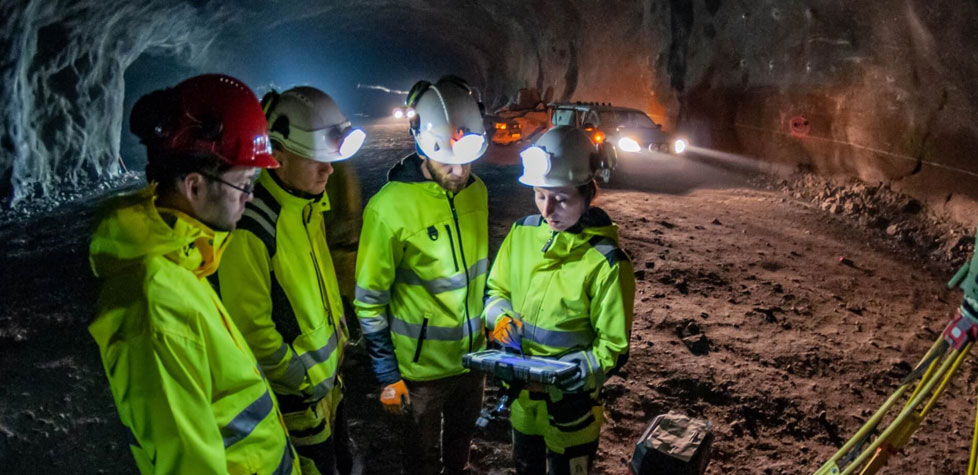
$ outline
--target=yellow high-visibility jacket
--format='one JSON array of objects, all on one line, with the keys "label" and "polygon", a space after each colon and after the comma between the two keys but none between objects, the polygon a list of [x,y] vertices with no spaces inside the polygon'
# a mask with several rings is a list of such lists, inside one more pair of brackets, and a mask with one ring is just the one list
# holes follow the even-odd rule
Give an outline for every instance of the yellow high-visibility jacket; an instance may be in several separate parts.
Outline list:
[{"label": "yellow high-visibility jacket", "polygon": [[522,321],[521,349],[525,355],[571,358],[587,373],[581,375],[585,393],[568,394],[551,387],[545,400],[535,399],[525,389],[513,403],[510,420],[514,430],[526,434],[542,435],[549,450],[564,454],[565,448],[598,441],[604,411],[597,396],[607,373],[623,364],[627,356],[633,316],[635,281],[631,261],[618,245],[617,228],[603,210],[591,207],[573,228],[560,232],[553,231],[540,215],[531,215],[515,223],[499,249],[489,276],[484,316],[490,329],[503,314]]},{"label": "yellow high-visibility jacket", "polygon": [[330,208],[326,195],[311,197],[291,193],[283,187],[274,172],[261,172],[254,194],[235,230],[217,275],[219,293],[235,322],[247,340],[274,389],[285,413],[298,411],[329,394],[336,382],[344,344],[348,340],[339,289],[323,226],[323,213]]},{"label": "yellow high-visibility jacket", "polygon": [[388,183],[371,199],[365,209],[357,259],[355,306],[378,381],[385,385],[402,379],[428,381],[467,372],[461,365],[462,355],[486,347],[481,315],[488,261],[488,210],[487,191],[483,182],[473,175],[466,187],[456,194],[448,192],[435,182],[425,179],[420,169],[421,159],[414,153],[390,170]]},{"label": "yellow high-visibility jacket", "polygon": [[227,236],[178,211],[156,208],[153,185],[135,193],[117,197],[106,204],[90,245],[90,263],[101,284],[97,315],[88,329],[98,345],[121,421],[131,432],[130,448],[142,473],[164,473],[299,474],[299,467],[274,397],[246,343],[205,277],[217,269]]},{"label": "yellow high-visibility jacket", "polygon": [[485,310],[486,326],[493,329],[499,316],[508,315],[523,322],[522,347],[524,354],[555,357],[582,350],[600,385],[601,376],[619,364],[619,358],[627,354],[633,315],[635,283],[631,262],[618,245],[617,228],[603,210],[591,207],[575,228],[561,232],[552,231],[540,215],[531,215],[515,223],[499,249],[489,276]]}]

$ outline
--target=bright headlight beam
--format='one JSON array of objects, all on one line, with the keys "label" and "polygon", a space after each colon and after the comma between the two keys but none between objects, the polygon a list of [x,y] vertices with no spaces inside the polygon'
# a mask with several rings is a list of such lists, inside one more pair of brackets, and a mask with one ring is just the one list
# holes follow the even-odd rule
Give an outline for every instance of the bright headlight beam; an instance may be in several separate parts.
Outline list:
[{"label": "bright headlight beam", "polygon": [[674,153],[681,154],[685,152],[689,144],[683,139],[678,139],[674,141],[673,148]]},{"label": "bright headlight beam", "polygon": [[618,146],[622,151],[629,152],[637,152],[641,149],[636,141],[628,137],[622,137],[618,142]]},{"label": "bright headlight beam", "polygon": [[403,117],[404,117],[404,112],[399,108],[395,108],[393,111],[393,115],[394,117],[399,119]]}]

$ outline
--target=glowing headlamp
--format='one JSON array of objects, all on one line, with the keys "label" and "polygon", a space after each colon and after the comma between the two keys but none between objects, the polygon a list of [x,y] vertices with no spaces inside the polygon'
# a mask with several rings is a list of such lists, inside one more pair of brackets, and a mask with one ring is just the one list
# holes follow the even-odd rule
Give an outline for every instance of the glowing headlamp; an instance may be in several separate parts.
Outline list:
[{"label": "glowing headlamp", "polygon": [[449,164],[467,164],[477,159],[484,153],[486,146],[486,140],[482,134],[470,133],[463,134],[459,139],[450,141],[451,149],[439,146],[437,137],[429,130],[424,130],[418,134],[418,144],[427,157],[439,162]]},{"label": "glowing headlamp", "polygon": [[521,182],[525,178],[532,180],[541,179],[551,170],[551,159],[552,155],[539,146],[532,146],[521,152],[520,154],[523,166],[523,175],[520,179]]},{"label": "glowing headlamp", "polygon": [[405,112],[400,108],[394,108],[392,112],[393,117],[399,119],[404,117],[405,116]]},{"label": "glowing headlamp", "polygon": [[685,152],[688,148],[688,144],[686,140],[680,138],[674,141],[673,146],[673,151],[677,154],[681,154]]},{"label": "glowing headlamp", "polygon": [[635,140],[628,137],[622,137],[618,142],[618,146],[622,151],[629,152],[637,152],[641,149],[639,145]]},{"label": "glowing headlamp", "polygon": [[362,146],[365,140],[366,136],[365,132],[361,129],[357,128],[349,128],[341,140],[338,149],[339,154],[341,159],[346,159],[354,155]]}]

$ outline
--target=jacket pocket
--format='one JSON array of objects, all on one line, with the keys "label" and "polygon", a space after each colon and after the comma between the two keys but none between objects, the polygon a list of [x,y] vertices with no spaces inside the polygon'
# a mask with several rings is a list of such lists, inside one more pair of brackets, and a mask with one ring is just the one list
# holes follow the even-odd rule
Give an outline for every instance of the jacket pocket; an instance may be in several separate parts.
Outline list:
[{"label": "jacket pocket", "polygon": [[427,328],[429,320],[428,318],[424,318],[418,337],[418,340],[416,348],[413,359],[414,364],[418,362],[421,354],[424,341],[426,336]]}]

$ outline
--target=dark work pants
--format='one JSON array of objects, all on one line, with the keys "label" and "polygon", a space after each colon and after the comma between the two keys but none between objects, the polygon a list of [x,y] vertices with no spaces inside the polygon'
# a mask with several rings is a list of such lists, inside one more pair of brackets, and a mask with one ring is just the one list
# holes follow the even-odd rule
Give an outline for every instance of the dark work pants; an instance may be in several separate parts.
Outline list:
[{"label": "dark work pants", "polygon": [[464,473],[467,465],[471,440],[475,430],[475,422],[481,410],[485,380],[484,373],[472,372],[432,381],[405,381],[408,388],[411,403],[403,434],[398,437],[403,441],[403,458],[405,471],[410,474],[433,475],[441,473],[443,467],[447,474]]},{"label": "dark work pants", "polygon": [[590,472],[594,462],[598,446],[598,442],[568,447],[563,454],[549,451],[546,446],[543,436],[525,435],[513,429],[513,457],[517,475],[585,475]]},{"label": "dark work pants", "polygon": [[342,475],[358,475],[363,472],[362,461],[358,459],[358,455],[350,435],[344,408],[345,404],[342,400],[337,406],[334,424],[330,436],[323,442],[311,445],[295,445],[296,451],[300,457],[306,458],[313,463],[318,474],[329,475],[336,473]]}]

